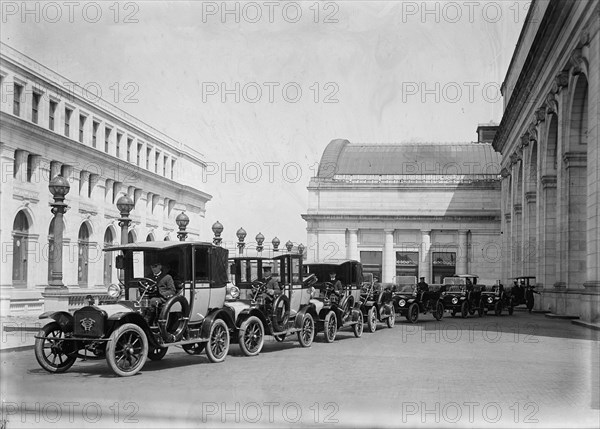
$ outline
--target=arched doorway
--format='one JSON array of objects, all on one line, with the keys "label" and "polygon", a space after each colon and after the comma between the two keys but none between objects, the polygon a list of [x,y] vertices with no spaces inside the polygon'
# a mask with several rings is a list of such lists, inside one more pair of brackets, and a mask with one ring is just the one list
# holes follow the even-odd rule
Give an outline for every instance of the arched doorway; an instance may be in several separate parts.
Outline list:
[{"label": "arched doorway", "polygon": [[27,280],[27,268],[28,242],[30,225],[26,215],[23,211],[19,211],[16,216],[13,225],[13,269],[12,280],[13,286],[26,286]]},{"label": "arched doorway", "polygon": [[[113,267],[114,256],[114,252],[104,252],[104,266],[103,275],[104,285],[109,285],[112,283]],[[104,248],[109,247],[113,245],[114,240],[114,236],[112,232],[111,228],[107,228],[104,235]]]},{"label": "arched doorway", "polygon": [[83,223],[79,229],[78,240],[78,285],[86,287],[88,282],[88,273],[89,251],[89,242],[90,232],[88,227],[86,223]]}]

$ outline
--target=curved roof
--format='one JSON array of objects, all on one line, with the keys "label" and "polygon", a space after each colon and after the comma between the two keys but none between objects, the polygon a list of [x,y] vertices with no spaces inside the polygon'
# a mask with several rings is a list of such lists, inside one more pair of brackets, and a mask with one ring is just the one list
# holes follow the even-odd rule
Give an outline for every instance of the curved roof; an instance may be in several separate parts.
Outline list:
[{"label": "curved roof", "polygon": [[317,176],[321,178],[332,178],[336,175],[438,175],[464,175],[499,174],[500,168],[501,154],[497,153],[489,143],[407,143],[385,144],[355,144],[343,139],[335,139],[330,142],[323,153]]}]

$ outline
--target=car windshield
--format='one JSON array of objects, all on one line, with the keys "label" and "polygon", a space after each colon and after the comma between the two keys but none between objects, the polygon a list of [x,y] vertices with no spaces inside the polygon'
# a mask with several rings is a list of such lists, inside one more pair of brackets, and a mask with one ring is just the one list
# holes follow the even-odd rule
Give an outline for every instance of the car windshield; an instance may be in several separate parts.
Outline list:
[{"label": "car windshield", "polygon": [[460,292],[464,290],[464,286],[460,285],[453,285],[448,288],[448,292]]},{"label": "car windshield", "polygon": [[412,293],[415,287],[414,285],[399,285],[397,289],[397,292],[401,292]]},{"label": "car windshield", "polygon": [[444,279],[444,283],[442,284],[449,285],[464,285],[466,282],[464,278],[456,277],[447,277],[445,278]]}]

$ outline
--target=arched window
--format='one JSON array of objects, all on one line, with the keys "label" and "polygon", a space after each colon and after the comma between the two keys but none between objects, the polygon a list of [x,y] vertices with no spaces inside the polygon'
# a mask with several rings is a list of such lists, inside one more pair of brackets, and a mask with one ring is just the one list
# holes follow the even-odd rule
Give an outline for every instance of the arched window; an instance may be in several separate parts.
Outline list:
[{"label": "arched window", "polygon": [[78,237],[78,282],[80,286],[87,286],[88,280],[88,270],[89,248],[89,238],[90,234],[88,226],[85,223],[80,226]]},{"label": "arched window", "polygon": [[[108,285],[112,283],[113,266],[114,256],[114,252],[104,252],[104,273],[103,277],[104,281],[104,285]],[[104,237],[104,248],[109,247],[113,245],[114,237],[112,232],[110,228],[107,228]]]},{"label": "arched window", "polygon": [[27,281],[27,258],[28,254],[27,250],[28,246],[28,237],[30,225],[26,215],[23,211],[19,211],[16,216],[13,225],[13,273],[12,278],[14,286],[25,286]]}]

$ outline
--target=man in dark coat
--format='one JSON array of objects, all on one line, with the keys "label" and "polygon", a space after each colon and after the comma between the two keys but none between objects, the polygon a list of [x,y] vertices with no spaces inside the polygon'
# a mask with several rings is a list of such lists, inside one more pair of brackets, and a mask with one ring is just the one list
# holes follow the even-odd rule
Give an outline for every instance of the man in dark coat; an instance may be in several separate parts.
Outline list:
[{"label": "man in dark coat", "polygon": [[540,294],[540,293],[534,290],[534,286],[529,285],[531,286],[528,286],[526,291],[525,294],[526,305],[528,309],[529,313],[531,313],[534,306],[534,294]]},{"label": "man in dark coat", "polygon": [[170,298],[176,294],[176,288],[172,276],[163,270],[163,265],[159,262],[158,262],[151,265],[152,274],[148,277],[156,282],[153,293],[151,294],[150,305],[145,315],[145,317],[149,324],[155,323],[155,319],[159,311],[159,308]]}]

